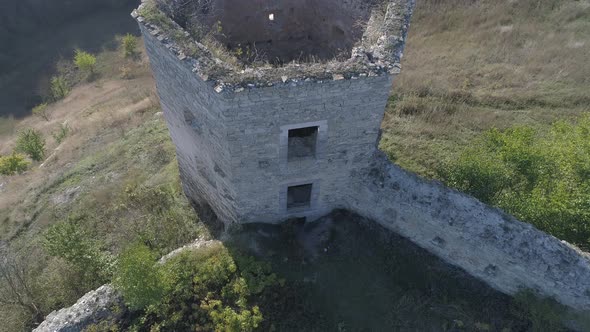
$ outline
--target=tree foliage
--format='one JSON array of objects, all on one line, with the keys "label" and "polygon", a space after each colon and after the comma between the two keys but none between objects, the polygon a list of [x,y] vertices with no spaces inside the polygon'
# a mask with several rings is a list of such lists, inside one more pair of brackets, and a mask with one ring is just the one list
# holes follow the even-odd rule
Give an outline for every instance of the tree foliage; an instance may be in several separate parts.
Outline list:
[{"label": "tree foliage", "polygon": [[49,112],[47,111],[48,105],[47,103],[43,103],[36,106],[32,109],[32,114],[40,117],[47,121],[49,121]]},{"label": "tree foliage", "polygon": [[131,57],[137,54],[137,38],[131,34],[128,33],[123,37],[121,42],[123,50],[123,53],[125,57]]},{"label": "tree foliage", "polygon": [[0,174],[5,175],[11,175],[23,173],[25,171],[26,171],[30,163],[27,161],[23,155],[14,152],[8,156],[0,156]]},{"label": "tree foliage", "polygon": [[35,291],[31,276],[31,272],[26,260],[16,254],[8,248],[4,246],[0,246],[0,306],[7,309],[10,307],[18,307],[29,313],[33,321],[39,321],[43,316],[38,303],[38,298]]},{"label": "tree foliage", "polygon": [[162,270],[156,266],[156,254],[144,245],[137,244],[132,246],[120,255],[118,259],[114,281],[115,286],[124,294],[126,303],[131,309],[136,310],[142,309],[156,304],[160,302],[164,293],[162,278]]},{"label": "tree foliage", "polygon": [[74,61],[75,65],[81,70],[89,75],[91,75],[94,73],[96,64],[96,57],[90,53],[77,49],[79,50],[75,50],[75,54]]},{"label": "tree foliage", "polygon": [[53,101],[57,101],[62,99],[66,97],[67,96],[69,92],[69,88],[67,80],[62,76],[55,76],[51,78],[50,83],[50,92],[51,98]]},{"label": "tree foliage", "polygon": [[170,259],[162,265],[156,263],[154,254],[144,245],[135,245],[121,255],[118,265],[115,284],[121,291],[127,303],[133,308],[142,310],[141,316],[136,323],[136,328],[148,329],[153,331],[168,330],[217,331],[253,331],[263,320],[262,314],[258,306],[252,304],[252,296],[262,292],[265,286],[277,283],[276,275],[272,274],[265,265],[254,267],[255,261],[245,260],[251,266],[241,269],[225,247],[219,243],[208,247],[182,253]]},{"label": "tree foliage", "polygon": [[87,288],[92,288],[97,287],[109,281],[112,275],[113,260],[110,254],[102,250],[100,242],[94,240],[92,235],[81,226],[83,218],[71,218],[65,221],[60,222],[51,227],[45,235],[44,245],[48,253],[53,256],[60,257],[70,264],[73,269],[80,275]]},{"label": "tree foliage", "polygon": [[476,197],[486,203],[498,206],[520,219],[531,223],[540,229],[562,239],[578,245],[586,249],[590,249],[590,116],[584,116],[575,125],[562,121],[555,123],[549,133],[543,133],[531,127],[516,127],[504,131],[492,130],[484,134],[475,144],[464,151],[459,158],[448,163],[439,173],[447,184]]},{"label": "tree foliage", "polygon": [[19,133],[17,138],[15,151],[27,154],[29,157],[35,161],[40,161],[44,158],[45,154],[45,140],[40,132],[34,129],[27,129]]}]

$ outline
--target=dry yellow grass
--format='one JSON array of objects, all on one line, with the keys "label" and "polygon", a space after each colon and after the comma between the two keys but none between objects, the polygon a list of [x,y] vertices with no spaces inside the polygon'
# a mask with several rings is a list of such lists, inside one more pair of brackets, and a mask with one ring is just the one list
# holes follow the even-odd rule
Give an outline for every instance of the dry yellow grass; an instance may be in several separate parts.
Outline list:
[{"label": "dry yellow grass", "polygon": [[[146,55],[135,61],[121,60],[119,52],[111,51],[99,55],[100,62],[110,64],[102,69],[104,79],[76,86],[65,99],[48,106],[49,121],[33,116],[18,120],[4,121],[6,129],[0,132],[0,155],[10,154],[14,147],[16,138],[15,132],[27,128],[34,128],[40,131],[47,141],[45,160],[32,166],[30,170],[21,175],[9,176],[0,176],[0,224],[1,240],[14,235],[14,231],[23,227],[27,220],[37,219],[36,223],[43,224],[45,219],[43,215],[37,216],[45,207],[37,205],[38,193],[73,166],[83,157],[91,155],[99,151],[109,144],[119,139],[128,130],[136,127],[149,115],[144,111],[157,109],[158,103]],[[134,78],[129,80],[112,78],[117,76],[109,72],[121,61],[125,61],[134,74]],[[65,122],[71,130],[61,145],[54,139],[53,135]]]},{"label": "dry yellow grass", "polygon": [[419,2],[412,23],[401,74],[394,83],[394,91],[383,126],[384,134],[381,146],[400,165],[428,176],[434,176],[434,170],[443,159],[450,158],[481,132],[492,127],[503,128],[517,124],[545,126],[557,119],[571,119],[590,109],[590,63],[587,59],[590,50],[590,0],[538,0],[502,1],[482,0],[478,1],[456,0],[446,1],[426,0]]}]

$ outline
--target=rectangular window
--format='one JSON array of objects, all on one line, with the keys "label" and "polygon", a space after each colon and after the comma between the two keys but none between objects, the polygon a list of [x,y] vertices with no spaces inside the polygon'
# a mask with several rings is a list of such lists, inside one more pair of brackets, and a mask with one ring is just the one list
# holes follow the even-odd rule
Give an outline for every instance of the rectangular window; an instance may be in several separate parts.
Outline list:
[{"label": "rectangular window", "polygon": [[288,187],[287,194],[287,209],[308,208],[311,206],[312,188],[312,184],[301,185]]},{"label": "rectangular window", "polygon": [[316,158],[316,150],[318,134],[318,126],[304,128],[292,129],[288,131],[288,160],[291,160],[303,158]]}]

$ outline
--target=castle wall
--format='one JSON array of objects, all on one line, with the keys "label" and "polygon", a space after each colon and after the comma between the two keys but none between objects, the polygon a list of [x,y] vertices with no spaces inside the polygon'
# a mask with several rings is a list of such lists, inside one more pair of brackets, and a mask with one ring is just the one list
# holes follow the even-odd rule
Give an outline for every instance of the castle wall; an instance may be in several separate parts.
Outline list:
[{"label": "castle wall", "polygon": [[[279,85],[257,89],[246,89],[240,92],[230,91],[216,92],[214,88],[193,72],[189,63],[181,60],[160,40],[140,24],[156,82],[162,107],[176,150],[184,191],[197,205],[209,205],[222,222],[279,222],[292,217],[318,218],[336,208],[342,207],[344,188],[350,189],[350,175],[353,170],[364,167],[376,148],[380,125],[394,75],[368,76],[353,80],[336,79],[319,82],[312,81]],[[319,143],[316,158],[288,162],[286,156],[287,127],[322,122],[319,132]],[[308,208],[286,210],[287,187],[299,184],[313,184],[312,205]]]},{"label": "castle wall", "polygon": [[224,111],[226,107],[216,94],[213,89],[192,72],[192,68],[185,62],[179,60],[166,44],[159,40],[142,25],[140,25],[156,82],[161,105],[173,141],[175,145],[182,183],[186,195],[196,204],[202,206],[209,205],[221,220],[232,222],[237,221],[233,189],[231,185],[231,163],[230,150],[226,140],[227,132]]},{"label": "castle wall", "polygon": [[[200,205],[210,205],[218,217],[226,223],[239,222],[279,222],[289,218],[307,217],[312,220],[328,213],[334,208],[347,208],[377,222],[479,278],[500,291],[512,294],[523,288],[534,289],[574,308],[590,310],[590,257],[565,243],[480,202],[473,198],[433,182],[428,182],[391,164],[383,154],[375,151],[380,125],[394,75],[381,72],[371,72],[345,79],[342,74],[326,75],[322,80],[298,77],[266,82],[262,70],[256,85],[245,79],[238,85],[204,82],[199,76],[199,60],[187,60],[153,25],[150,29],[140,24],[158,87],[162,106],[177,152],[182,181],[187,196]],[[317,140],[314,158],[289,160],[286,150],[289,145],[289,130],[301,127],[317,127]],[[287,209],[290,187],[312,184],[308,194],[312,202],[309,207]],[[390,33],[384,40],[395,40],[375,46],[387,50],[386,45],[403,45],[403,40]],[[284,68],[274,68],[275,74],[286,72]],[[399,55],[403,47],[394,48]]]},{"label": "castle wall", "polygon": [[484,281],[494,288],[510,295],[524,288],[534,289],[547,296],[553,297],[562,303],[578,309],[590,310],[590,257],[566,243],[538,230],[529,224],[521,222],[497,209],[488,206],[469,196],[445,187],[439,183],[426,181],[390,163],[382,153],[378,153],[369,167],[354,175],[357,190],[349,192],[348,200],[350,209],[379,223],[389,229],[408,238],[422,247]]},{"label": "castle wall", "polygon": [[[332,80],[321,83],[311,82],[294,86],[286,84],[270,88],[246,90],[240,93],[226,95],[227,101],[236,107],[226,110],[229,146],[234,174],[233,182],[237,193],[238,214],[241,222],[278,222],[291,217],[319,217],[342,205],[344,192],[351,190],[350,175],[353,170],[363,168],[376,148],[379,131],[393,76],[385,75],[354,80]],[[289,128],[319,125],[319,141],[316,158],[287,161],[287,134]],[[286,189],[289,185],[313,183],[317,196],[313,197],[311,209],[296,211],[286,211]]]}]

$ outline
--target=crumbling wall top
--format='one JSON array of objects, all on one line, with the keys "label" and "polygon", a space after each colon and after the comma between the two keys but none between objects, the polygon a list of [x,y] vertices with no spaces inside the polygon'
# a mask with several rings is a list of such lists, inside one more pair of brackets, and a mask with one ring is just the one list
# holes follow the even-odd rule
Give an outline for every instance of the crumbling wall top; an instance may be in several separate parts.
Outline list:
[{"label": "crumbling wall top", "polygon": [[[245,1],[227,0],[195,0],[191,2],[172,0],[143,0],[141,5],[132,14],[144,29],[161,42],[182,61],[186,61],[195,74],[215,88],[215,92],[239,92],[244,90],[279,85],[293,85],[394,74],[398,73],[415,0],[282,0],[278,1],[258,0]],[[180,3],[193,3],[191,10],[179,10]],[[264,51],[266,58],[256,58]],[[260,17],[264,17],[268,21],[260,23]],[[263,43],[256,40],[270,38]],[[249,12],[246,8],[257,8]],[[310,21],[309,16],[317,17]],[[332,7],[340,9],[325,10]],[[244,2],[247,6],[239,7]]]}]

